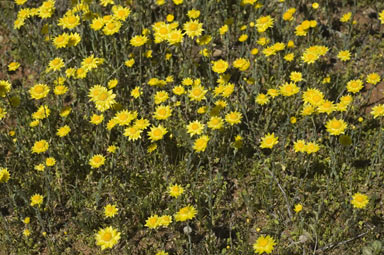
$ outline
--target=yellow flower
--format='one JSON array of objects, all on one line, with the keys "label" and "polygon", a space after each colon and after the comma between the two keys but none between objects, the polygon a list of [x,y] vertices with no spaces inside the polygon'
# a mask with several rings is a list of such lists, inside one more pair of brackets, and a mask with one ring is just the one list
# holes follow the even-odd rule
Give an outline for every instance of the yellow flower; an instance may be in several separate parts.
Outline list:
[{"label": "yellow flower", "polygon": [[79,44],[81,40],[81,38],[80,34],[76,33],[71,33],[69,36],[68,46],[75,46]]},{"label": "yellow flower", "polygon": [[35,142],[33,147],[32,148],[32,152],[35,153],[42,153],[48,150],[49,146],[48,142],[45,140],[40,140],[36,142]]},{"label": "yellow flower", "polygon": [[90,123],[91,123],[95,125],[97,125],[101,123],[104,119],[104,117],[101,113],[101,115],[94,114],[91,116]]},{"label": "yellow flower", "polygon": [[170,45],[172,45],[180,43],[183,41],[183,34],[181,30],[177,29],[173,30],[169,33],[168,34],[167,40]]},{"label": "yellow flower", "polygon": [[136,87],[131,91],[130,95],[135,98],[141,97],[140,96],[142,93],[140,87]]},{"label": "yellow flower", "polygon": [[64,126],[59,128],[57,131],[56,135],[57,135],[61,137],[63,137],[67,135],[71,130],[69,126],[67,125]]},{"label": "yellow flower", "polygon": [[89,71],[93,69],[97,68],[98,62],[98,58],[95,58],[93,54],[92,55],[87,57],[83,59],[81,63],[81,67],[86,71]]},{"label": "yellow flower", "polygon": [[65,33],[61,33],[63,34],[57,36],[53,38],[53,42],[54,46],[58,49],[61,48],[65,48],[67,45],[69,41],[69,34]]},{"label": "yellow flower", "polygon": [[285,60],[289,62],[293,60],[294,58],[294,54],[292,53],[288,53],[290,54],[286,54],[284,57]]},{"label": "yellow flower", "polygon": [[296,140],[298,141],[294,142],[294,148],[295,152],[305,152],[306,148],[306,144],[304,140]]},{"label": "yellow flower", "polygon": [[105,157],[104,156],[100,154],[98,154],[94,155],[89,161],[89,165],[92,167],[90,168],[98,168],[103,165],[104,165],[105,161]]},{"label": "yellow flower", "polygon": [[220,35],[224,35],[228,30],[229,29],[228,25],[224,24],[226,25],[224,25],[221,27],[220,27],[219,31]]},{"label": "yellow flower", "polygon": [[268,95],[272,97],[270,98],[274,98],[278,96],[279,94],[279,90],[275,89],[268,89],[267,94]]},{"label": "yellow flower", "polygon": [[62,68],[64,67],[64,62],[62,58],[55,58],[49,62],[48,67],[46,72],[48,72],[52,70],[54,71],[58,71]]},{"label": "yellow flower", "polygon": [[320,90],[316,89],[308,89],[303,93],[302,97],[303,101],[312,105],[313,106],[319,106],[323,104],[324,100],[324,96],[322,92]]},{"label": "yellow flower", "polygon": [[196,120],[197,121],[190,122],[187,126],[187,133],[190,134],[191,137],[195,135],[199,135],[203,132],[205,125]]},{"label": "yellow flower", "polygon": [[291,8],[287,10],[283,15],[283,20],[288,21],[294,20],[293,19],[293,15],[296,11],[296,9],[295,8]]},{"label": "yellow flower", "polygon": [[274,146],[274,145],[278,144],[278,137],[275,137],[273,132],[272,134],[268,133],[262,139],[260,146],[260,148],[268,148],[272,149]]},{"label": "yellow flower", "polygon": [[44,171],[45,170],[45,166],[42,164],[37,164],[39,165],[35,165],[34,168],[35,170],[40,171]]},{"label": "yellow flower", "polygon": [[173,0],[173,2],[175,5],[179,5],[183,3],[183,0]]},{"label": "yellow flower", "polygon": [[177,95],[181,95],[185,93],[185,91],[184,87],[180,85],[181,86],[177,86],[173,88],[172,92]]},{"label": "yellow flower", "polygon": [[341,119],[339,120],[335,118],[332,118],[334,119],[328,121],[325,126],[327,130],[330,134],[331,135],[337,135],[344,134],[345,130],[347,127],[347,123],[346,123]]},{"label": "yellow flower", "polygon": [[169,97],[168,93],[166,91],[162,90],[161,91],[157,91],[154,97],[154,100],[155,104],[160,104],[166,101]]},{"label": "yellow flower", "polygon": [[351,204],[356,208],[365,208],[369,201],[368,196],[360,193],[355,193],[352,197]]},{"label": "yellow flower", "polygon": [[104,208],[104,214],[106,218],[110,217],[114,217],[118,211],[118,207],[117,209],[116,205],[107,204]]},{"label": "yellow flower", "polygon": [[380,12],[379,15],[379,19],[381,22],[381,24],[384,24],[384,10]]},{"label": "yellow flower", "polygon": [[36,100],[41,99],[47,96],[50,90],[48,86],[45,84],[37,84],[30,88],[29,92],[31,96],[31,98],[36,99]]},{"label": "yellow flower", "polygon": [[273,251],[274,247],[276,244],[275,240],[270,236],[268,235],[266,236],[262,235],[264,236],[260,236],[253,245],[253,250],[254,248],[255,253],[261,254],[265,252],[265,253],[269,254]]},{"label": "yellow flower", "polygon": [[130,141],[134,141],[140,138],[141,138],[142,129],[140,129],[134,126],[133,126],[125,129],[123,135],[128,137],[129,142]]},{"label": "yellow flower", "polygon": [[168,132],[166,128],[165,128],[161,125],[157,126],[152,126],[149,132],[148,133],[149,138],[151,141],[152,142],[159,140],[161,140],[167,132]]},{"label": "yellow flower", "polygon": [[107,83],[109,89],[111,89],[117,86],[118,82],[118,80],[116,79],[115,79],[108,81],[108,85]]},{"label": "yellow flower", "polygon": [[62,27],[64,29],[66,28],[71,30],[80,24],[80,17],[76,15],[70,14],[71,15],[66,15],[63,17],[59,19],[58,25]]},{"label": "yellow flower", "polygon": [[52,157],[48,157],[47,159],[46,157],[46,163],[45,161],[46,166],[54,166],[56,164],[56,160]]},{"label": "yellow flower", "polygon": [[123,63],[128,67],[132,67],[134,65],[135,61],[133,58],[131,58],[127,60]]},{"label": "yellow flower", "polygon": [[230,124],[232,127],[232,125],[241,123],[242,115],[241,113],[236,111],[233,111],[231,112],[227,114],[226,114],[225,118],[226,122]]},{"label": "yellow flower", "polygon": [[174,216],[175,220],[178,221],[184,221],[189,220],[195,218],[197,211],[193,206],[189,205],[185,207],[180,209]]},{"label": "yellow flower", "polygon": [[257,48],[253,48],[251,51],[252,56],[253,55],[256,55],[259,51]]},{"label": "yellow flower", "polygon": [[113,94],[112,90],[108,90],[102,86],[96,85],[90,89],[89,96],[91,97],[91,101],[95,101],[94,102],[98,110],[103,112],[107,110],[112,107],[112,105],[116,103],[115,99],[116,95],[114,94]]},{"label": "yellow flower", "polygon": [[196,139],[194,143],[193,148],[196,152],[201,152],[205,151],[206,148],[209,140],[210,140],[208,136],[206,135],[204,135]]},{"label": "yellow flower", "polygon": [[269,103],[269,99],[267,95],[262,93],[261,93],[259,94],[258,94],[255,100],[257,104],[263,105]]},{"label": "yellow flower", "polygon": [[72,109],[70,106],[66,106],[62,108],[60,112],[60,115],[61,117],[65,117],[69,115]]},{"label": "yellow flower", "polygon": [[196,85],[198,86],[193,86],[189,92],[189,94],[188,95],[192,102],[193,101],[200,101],[204,99],[206,99],[205,94],[208,92],[200,85]]},{"label": "yellow flower", "polygon": [[121,233],[114,229],[111,226],[103,229],[100,229],[96,235],[95,234],[96,243],[99,247],[100,245],[102,250],[103,250],[107,248],[111,248],[118,243]]},{"label": "yellow flower", "polygon": [[305,147],[305,151],[307,154],[311,154],[316,152],[320,149],[319,145],[318,145],[314,142],[310,142],[308,143],[307,143]]},{"label": "yellow flower", "polygon": [[32,206],[36,205],[40,206],[43,202],[43,196],[39,194],[35,194],[30,198],[31,202],[30,205]]},{"label": "yellow flower", "polygon": [[121,28],[122,24],[120,21],[116,20],[111,20],[107,22],[106,22],[104,27],[103,29],[103,33],[106,35],[112,35],[119,32],[120,28]]},{"label": "yellow flower", "polygon": [[50,114],[50,109],[45,105],[41,105],[36,112],[32,114],[32,118],[37,120],[47,118]]},{"label": "yellow flower", "polygon": [[30,223],[30,217],[25,217],[25,220],[24,218],[23,223],[28,224]]},{"label": "yellow flower", "polygon": [[149,228],[155,229],[155,228],[159,227],[160,221],[160,219],[158,215],[154,215],[147,218],[146,223],[147,224],[143,225]]},{"label": "yellow flower", "polygon": [[315,111],[315,110],[314,106],[313,106],[309,104],[304,104],[304,106],[301,112],[299,113],[303,116],[308,116],[314,113]]},{"label": "yellow flower", "polygon": [[267,29],[273,27],[274,20],[271,16],[267,15],[269,16],[263,16],[257,19],[256,22],[256,26],[259,33],[265,32]]},{"label": "yellow flower", "polygon": [[342,61],[346,61],[350,60],[351,54],[348,50],[344,50],[346,51],[340,51],[337,56],[337,58],[341,60]]},{"label": "yellow flower", "polygon": [[212,70],[217,73],[219,74],[223,73],[227,70],[228,66],[229,66],[227,61],[221,59],[213,62]]},{"label": "yellow flower", "polygon": [[111,153],[115,153],[118,147],[117,147],[113,145],[112,145],[107,148],[107,152]]},{"label": "yellow flower", "polygon": [[233,65],[236,69],[237,68],[241,71],[246,71],[250,66],[250,61],[246,59],[242,58],[240,58],[236,59],[233,63]]},{"label": "yellow flower", "polygon": [[110,130],[118,124],[116,119],[110,119],[107,124],[107,129]]},{"label": "yellow flower", "polygon": [[8,170],[6,169],[8,168],[0,168],[0,183],[6,183],[8,182],[10,178],[10,174]]},{"label": "yellow flower", "polygon": [[381,78],[379,74],[375,73],[371,73],[369,74],[368,74],[366,79],[367,83],[369,83],[375,85],[379,82],[380,82]]},{"label": "yellow flower", "polygon": [[302,211],[303,207],[300,203],[298,204],[296,204],[294,208],[294,210],[296,213],[300,213],[298,212]]},{"label": "yellow flower", "polygon": [[20,66],[20,63],[16,62],[11,62],[8,66],[8,71],[13,71],[17,70]]},{"label": "yellow flower", "polygon": [[104,26],[104,22],[103,18],[99,17],[100,18],[95,18],[93,19],[91,24],[90,25],[91,29],[93,29],[95,31],[99,30]]},{"label": "yellow flower", "polygon": [[148,40],[149,39],[145,36],[139,35],[135,35],[137,36],[132,37],[130,41],[130,44],[135,47],[139,47],[145,44]]},{"label": "yellow flower", "polygon": [[114,1],[112,0],[100,0],[100,5],[104,6],[105,8],[107,5],[114,4]]},{"label": "yellow flower", "polygon": [[159,226],[167,227],[172,221],[172,216],[166,215],[162,215],[164,216],[159,217]]},{"label": "yellow flower", "polygon": [[384,104],[381,104],[374,106],[371,111],[370,114],[374,116],[374,120],[375,119],[378,117],[384,116]]},{"label": "yellow flower", "polygon": [[168,187],[168,191],[170,195],[171,196],[176,198],[182,194],[184,193],[184,191],[183,187],[177,184],[173,185],[172,185]]},{"label": "yellow flower", "polygon": [[296,84],[291,82],[291,83],[286,82],[286,83],[282,85],[279,87],[280,91],[280,94],[287,97],[290,96],[297,94],[300,90],[300,89]]},{"label": "yellow flower", "polygon": [[294,82],[299,82],[303,80],[302,75],[302,73],[300,72],[291,72],[290,77],[290,79]]},{"label": "yellow flower", "polygon": [[122,126],[126,126],[130,124],[137,116],[137,112],[135,111],[134,111],[123,110],[116,113],[114,118],[119,125]]},{"label": "yellow flower", "polygon": [[320,56],[324,56],[328,51],[329,50],[327,47],[323,46],[315,45],[317,46],[312,46],[306,49],[301,58],[305,63],[309,64],[313,63],[317,60],[318,60]]},{"label": "yellow flower", "polygon": [[149,123],[150,125],[149,120],[142,118],[140,119],[136,119],[134,124],[134,128],[135,127],[141,130],[142,130],[146,129],[149,125]]},{"label": "yellow flower", "polygon": [[168,118],[172,115],[172,110],[170,106],[166,106],[160,105],[161,106],[157,106],[154,113],[153,112],[153,117],[158,120],[166,120]]},{"label": "yellow flower", "polygon": [[31,234],[29,230],[28,229],[24,229],[23,234],[26,238],[27,237]]},{"label": "yellow flower", "polygon": [[200,12],[199,10],[191,9],[193,10],[189,10],[187,13],[187,16],[192,19],[198,18],[200,16]]},{"label": "yellow flower", "polygon": [[328,115],[337,109],[336,108],[336,107],[333,102],[328,100],[324,100],[322,104],[318,106],[317,111],[320,113],[327,113]]},{"label": "yellow flower", "polygon": [[54,91],[55,94],[57,95],[61,95],[65,94],[68,90],[68,89],[69,88],[64,85],[57,85],[59,86],[55,86]]},{"label": "yellow flower", "polygon": [[130,15],[131,11],[129,7],[124,7],[120,5],[115,5],[112,7],[112,11],[115,18],[122,21],[125,21],[129,15]]},{"label": "yellow flower", "polygon": [[1,107],[0,108],[0,120],[4,118],[7,113],[5,109]]},{"label": "yellow flower", "polygon": [[224,123],[223,119],[221,117],[213,116],[212,116],[207,124],[209,128],[210,128],[214,130],[221,129],[223,127]]},{"label": "yellow flower", "polygon": [[238,39],[239,42],[243,42],[247,40],[248,39],[248,35],[246,34],[242,34]]},{"label": "yellow flower", "polygon": [[340,18],[340,21],[345,23],[346,22],[347,22],[351,19],[352,13],[350,12],[346,13]]},{"label": "yellow flower", "polygon": [[14,0],[14,2],[18,5],[22,5],[26,2],[28,1],[26,0]]},{"label": "yellow flower", "polygon": [[169,253],[164,251],[159,251],[154,255],[169,255]]}]

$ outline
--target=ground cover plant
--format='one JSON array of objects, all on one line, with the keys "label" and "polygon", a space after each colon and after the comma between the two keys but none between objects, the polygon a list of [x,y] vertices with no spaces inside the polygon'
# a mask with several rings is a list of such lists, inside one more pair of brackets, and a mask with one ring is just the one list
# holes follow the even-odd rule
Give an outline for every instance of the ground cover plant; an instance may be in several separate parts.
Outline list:
[{"label": "ground cover plant", "polygon": [[384,226],[383,179],[384,135],[384,61],[384,3],[376,1],[204,0],[129,0],[49,0],[45,1],[16,0],[0,2],[1,69],[0,74],[0,254],[234,254],[383,254]]}]

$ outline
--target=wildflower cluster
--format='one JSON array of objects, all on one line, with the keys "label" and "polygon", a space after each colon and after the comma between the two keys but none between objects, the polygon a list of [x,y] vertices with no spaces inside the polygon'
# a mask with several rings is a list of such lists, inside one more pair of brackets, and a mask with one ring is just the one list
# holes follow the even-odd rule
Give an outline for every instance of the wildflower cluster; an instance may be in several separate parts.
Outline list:
[{"label": "wildflower cluster", "polygon": [[[380,10],[374,15],[358,10],[359,5],[317,2],[244,0],[240,1],[204,1],[158,0],[128,1],[109,0],[37,1],[15,0],[11,8],[6,8],[0,18],[6,32],[0,38],[6,52],[0,74],[0,113],[1,145],[0,189],[5,196],[1,198],[5,224],[12,223],[0,247],[13,247],[10,253],[38,253],[44,250],[56,254],[83,252],[82,245],[122,254],[183,254],[186,250],[199,254],[268,254],[275,253],[300,254],[325,252],[338,240],[349,240],[365,231],[372,231],[366,238],[383,238],[371,225],[384,212],[381,193],[384,143],[383,64],[380,58],[384,54],[377,37],[384,28],[383,4],[373,3],[369,11]],[[311,235],[316,236],[316,246],[308,240]],[[367,37],[366,46],[362,46],[361,38]]]}]

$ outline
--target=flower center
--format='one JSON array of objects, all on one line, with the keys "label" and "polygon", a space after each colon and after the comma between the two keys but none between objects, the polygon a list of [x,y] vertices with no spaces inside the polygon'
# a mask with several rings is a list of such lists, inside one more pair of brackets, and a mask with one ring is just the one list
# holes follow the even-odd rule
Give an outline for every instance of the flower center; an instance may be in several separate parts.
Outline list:
[{"label": "flower center", "polygon": [[76,17],[72,16],[68,18],[68,23],[72,24],[76,23],[77,20]]},{"label": "flower center", "polygon": [[259,245],[264,247],[268,245],[268,240],[261,240],[259,243]]},{"label": "flower center", "polygon": [[35,88],[35,91],[38,93],[42,93],[44,90],[45,89],[41,86],[39,86]]},{"label": "flower center", "polygon": [[339,122],[333,122],[332,126],[334,129],[338,129],[341,128],[341,123]]},{"label": "flower center", "polygon": [[191,25],[190,23],[189,30],[196,31],[198,29],[198,25],[193,23]]},{"label": "flower center", "polygon": [[159,111],[159,115],[166,115],[166,110],[164,109],[160,109]]},{"label": "flower center", "polygon": [[99,100],[102,100],[103,101],[107,99],[108,98],[108,94],[104,92],[105,93],[101,93],[99,96]]},{"label": "flower center", "polygon": [[111,240],[112,238],[112,234],[108,232],[104,234],[102,239],[107,242]]},{"label": "flower center", "polygon": [[162,135],[162,131],[159,129],[157,129],[153,131],[154,136],[158,137]]}]

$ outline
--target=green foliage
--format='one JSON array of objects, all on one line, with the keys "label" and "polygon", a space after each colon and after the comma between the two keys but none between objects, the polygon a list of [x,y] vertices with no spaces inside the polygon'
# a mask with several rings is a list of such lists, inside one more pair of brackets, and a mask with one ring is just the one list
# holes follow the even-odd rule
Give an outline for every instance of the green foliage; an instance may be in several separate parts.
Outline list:
[{"label": "green foliage", "polygon": [[[46,2],[29,1],[21,5],[11,2],[1,2],[1,61],[0,106],[0,171],[8,171],[11,179],[7,180],[0,174],[0,249],[17,254],[105,254],[96,243],[96,232],[112,225],[122,236],[108,253],[114,254],[155,254],[161,250],[174,254],[253,254],[255,240],[268,235],[277,242],[272,254],[354,254],[377,255],[383,253],[383,163],[384,151],[382,82],[370,82],[367,75],[375,73],[382,77],[384,5],[375,1],[319,1],[318,9],[305,1],[213,1],[193,0],[177,5],[175,1],[119,1],[102,7],[103,1],[55,1],[47,18],[42,18]],[[90,25],[98,18],[118,20],[112,10],[121,7],[129,9],[129,16],[120,19],[121,27],[110,36],[104,27],[98,30]],[[172,44],[170,37],[161,38],[155,30],[161,20],[172,32],[180,28],[182,42]],[[153,215],[171,215],[174,220],[166,227],[149,228],[146,221]],[[194,206],[198,213],[188,221],[176,221],[174,214],[188,205]],[[78,33],[80,41],[60,47],[55,39],[64,33]],[[202,23],[202,34],[195,37],[188,36],[188,29],[184,26],[190,19]],[[79,24],[70,29],[62,26],[59,20],[74,13],[79,16]],[[159,105],[170,106],[171,116],[159,119],[154,113]],[[184,193],[176,198],[170,196],[169,188],[173,183],[184,187]],[[192,136],[188,125],[195,120],[204,125],[202,132]],[[274,22],[264,32],[260,31],[261,18],[270,15]],[[150,131],[161,124],[168,132],[157,140]],[[104,211],[107,204],[117,205],[118,211],[114,217],[106,217]],[[223,119],[223,128],[215,129],[209,125],[212,115]],[[334,119],[347,123],[346,129],[335,126],[333,131],[325,126]],[[146,36],[149,40],[138,47],[130,40],[139,35]],[[351,80],[361,80],[364,88],[355,90],[347,85]],[[34,147],[39,140],[47,141],[49,148],[40,152]],[[155,95],[159,91],[168,93],[168,98],[158,105]],[[41,194],[44,198],[41,204],[31,205],[31,196]],[[35,88],[37,84],[47,84],[49,91],[45,96]],[[222,73],[214,64],[221,59],[229,65]],[[146,119],[150,126],[141,128],[134,124],[137,119]],[[67,135],[57,136],[58,129],[66,125],[71,129]],[[135,116],[129,121],[120,116],[125,109]],[[324,99],[319,100],[309,94],[308,90],[317,90]],[[200,17],[189,18],[188,10],[200,10]],[[289,8],[295,8],[292,20],[283,17]],[[128,134],[130,126],[140,131],[138,138]],[[349,51],[350,59],[344,60],[338,55],[340,51]],[[104,116],[101,124],[92,123],[94,115]],[[49,117],[38,111],[44,104],[50,111]],[[16,61],[22,65],[13,71],[7,65]],[[298,87],[298,93],[283,88],[284,84]],[[55,67],[54,58],[63,59],[63,67]],[[292,72],[301,73],[302,80],[293,81]],[[186,92],[180,95],[174,92],[176,86],[182,86]],[[105,158],[104,164],[92,159],[99,154]],[[344,22],[339,20],[349,11],[352,18]],[[296,145],[300,139],[306,143],[301,152]],[[202,100],[193,92],[197,87],[204,96]],[[367,198],[361,201],[352,197],[360,193]],[[46,164],[48,156],[55,159],[55,165]],[[242,118],[230,120],[231,113],[239,114]],[[11,89],[3,89],[6,81],[12,84]],[[106,91],[109,97],[102,100],[100,95]],[[94,66],[86,70],[86,59]],[[241,35],[249,36],[245,41],[238,41]],[[273,134],[277,141],[268,140],[269,134]],[[142,94],[133,96],[138,87]],[[44,171],[36,170],[41,163]],[[20,18],[25,10],[30,14]],[[209,141],[200,140],[205,134]],[[25,23],[17,28],[20,19]],[[291,61],[288,54],[295,54]]]}]

